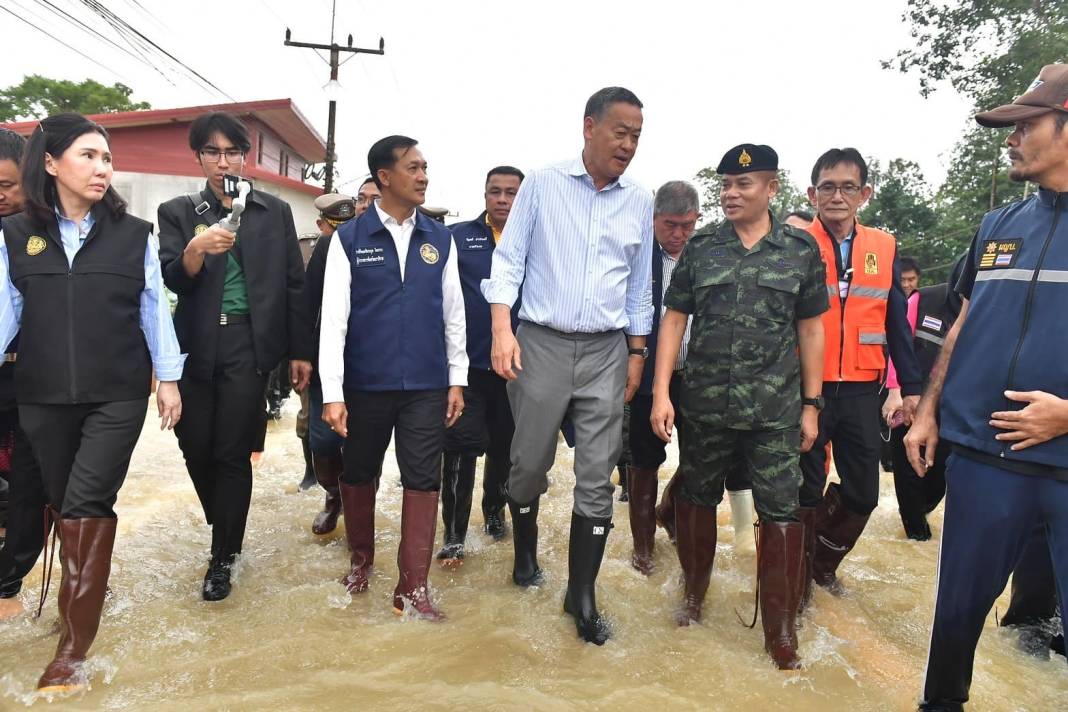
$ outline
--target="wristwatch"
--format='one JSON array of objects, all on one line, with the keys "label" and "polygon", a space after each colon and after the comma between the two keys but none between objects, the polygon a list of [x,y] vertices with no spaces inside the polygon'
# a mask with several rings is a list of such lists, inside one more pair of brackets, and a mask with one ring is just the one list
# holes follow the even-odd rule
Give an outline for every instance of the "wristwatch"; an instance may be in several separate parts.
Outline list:
[{"label": "wristwatch", "polygon": [[644,359],[647,359],[649,352],[648,347],[642,347],[640,348],[628,348],[628,354],[632,356],[640,356]]},{"label": "wristwatch", "polygon": [[819,411],[823,410],[825,406],[825,398],[821,395],[812,398],[802,397],[801,401],[803,405],[813,406]]}]

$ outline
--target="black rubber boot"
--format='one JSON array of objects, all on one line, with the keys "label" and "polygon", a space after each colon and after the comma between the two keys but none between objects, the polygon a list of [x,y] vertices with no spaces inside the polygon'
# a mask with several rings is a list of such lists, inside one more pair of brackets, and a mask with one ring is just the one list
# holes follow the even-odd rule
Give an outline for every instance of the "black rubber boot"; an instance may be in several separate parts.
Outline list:
[{"label": "black rubber boot", "polygon": [[495,542],[503,540],[507,533],[504,514],[506,502],[504,491],[511,467],[511,463],[507,457],[502,458],[493,456],[487,453],[484,462],[482,511],[484,518],[484,531],[493,538]]},{"label": "black rubber boot", "polygon": [[513,524],[514,565],[512,577],[515,584],[524,587],[539,585],[543,582],[543,574],[537,562],[538,527],[537,520],[540,500],[537,498],[526,504],[519,504],[509,500],[508,504]]},{"label": "black rubber boot", "polygon": [[212,558],[204,578],[202,593],[203,600],[211,602],[223,600],[231,594],[231,576],[234,559],[233,555],[217,555]]},{"label": "black rubber boot", "polygon": [[309,438],[306,436],[301,438],[305,467],[305,472],[302,480],[298,486],[299,491],[305,491],[313,487],[317,484],[317,480],[313,465],[313,460],[309,444]]},{"label": "black rubber boot", "polygon": [[617,464],[617,470],[619,477],[619,483],[621,490],[619,497],[619,502],[629,502],[629,496],[628,478],[629,470],[629,465],[625,464]]},{"label": "black rubber boot", "polygon": [[462,455],[454,451],[445,451],[442,462],[441,507],[444,530],[444,545],[436,556],[442,566],[461,566],[464,558],[464,548],[471,507],[475,473],[476,458]]},{"label": "black rubber boot", "polygon": [[609,626],[597,609],[595,595],[596,580],[603,557],[608,533],[612,527],[611,519],[591,519],[572,513],[569,548],[569,579],[564,601],[564,611],[574,618],[578,635],[587,642],[602,646],[610,637]]}]

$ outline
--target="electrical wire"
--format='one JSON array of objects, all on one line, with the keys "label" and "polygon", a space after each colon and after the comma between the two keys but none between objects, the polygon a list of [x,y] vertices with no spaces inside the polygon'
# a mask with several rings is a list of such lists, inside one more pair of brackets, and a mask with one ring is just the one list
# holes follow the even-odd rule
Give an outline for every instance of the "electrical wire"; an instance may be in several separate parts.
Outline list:
[{"label": "electrical wire", "polygon": [[96,60],[67,43],[62,41],[54,35],[17,14],[7,7],[0,5],[0,9],[45,35],[68,49],[78,55],[101,68],[109,72],[114,72],[113,68],[105,66]]}]

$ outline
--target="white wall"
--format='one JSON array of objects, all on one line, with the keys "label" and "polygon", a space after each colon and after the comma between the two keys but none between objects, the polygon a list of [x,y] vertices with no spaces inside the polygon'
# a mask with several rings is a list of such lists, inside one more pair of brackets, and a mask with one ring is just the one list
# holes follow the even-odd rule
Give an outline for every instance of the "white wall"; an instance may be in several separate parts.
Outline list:
[{"label": "white wall", "polygon": [[[156,224],[158,206],[176,195],[201,191],[205,182],[203,178],[115,171],[112,184],[116,190],[129,204],[129,213]],[[257,189],[275,196],[289,203],[292,209],[297,235],[317,234],[315,223],[318,214],[313,205],[314,197],[298,191],[263,181],[256,181]]]}]

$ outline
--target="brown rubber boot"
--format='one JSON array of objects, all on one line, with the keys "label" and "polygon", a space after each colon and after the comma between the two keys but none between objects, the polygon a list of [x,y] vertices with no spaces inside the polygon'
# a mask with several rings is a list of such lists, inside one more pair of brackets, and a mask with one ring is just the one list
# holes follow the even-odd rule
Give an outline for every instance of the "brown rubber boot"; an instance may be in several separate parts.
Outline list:
[{"label": "brown rubber boot", "polygon": [[326,492],[324,509],[316,515],[312,525],[313,533],[320,536],[328,534],[335,530],[342,507],[339,485],[339,480],[343,467],[343,461],[340,453],[328,456],[313,455],[313,466],[318,483]]},{"label": "brown rubber boot", "polygon": [[804,528],[804,565],[799,586],[801,590],[798,613],[802,614],[811,603],[812,591],[812,559],[814,552],[815,528],[815,507],[799,506],[798,511],[798,517]]},{"label": "brown rubber boot", "polygon": [[677,534],[676,545],[684,577],[684,596],[683,607],[676,615],[677,624],[683,627],[700,620],[702,604],[709,585],[715,555],[717,536],[716,507],[703,507],[692,504],[682,498],[674,499]]},{"label": "brown rubber boot", "polygon": [[38,682],[38,690],[46,693],[69,692],[87,687],[88,681],[82,669],[88,651],[98,631],[106,594],[117,523],[115,518],[83,518],[79,519],[60,519],[58,525],[64,554],[61,558],[62,580],[58,599],[60,632],[60,639],[55,655]]},{"label": "brown rubber boot", "polygon": [[832,595],[840,596],[846,591],[836,576],[837,569],[843,559],[852,549],[867,524],[869,516],[856,514],[847,509],[841,497],[839,486],[831,483],[815,513],[814,518],[814,539],[812,563],[812,577],[814,582],[829,591]]},{"label": "brown rubber boot", "polygon": [[660,503],[655,509],[656,524],[665,529],[672,544],[676,543],[676,533],[675,498],[682,482],[677,470],[664,489]]},{"label": "brown rubber boot", "polygon": [[373,481],[353,486],[341,482],[339,486],[346,526],[346,537],[351,553],[350,559],[351,567],[350,573],[341,579],[350,594],[360,593],[367,590],[374,561],[374,525],[376,482]]},{"label": "brown rubber boot", "polygon": [[631,467],[629,473],[629,514],[630,526],[633,539],[633,551],[631,559],[632,566],[645,576],[649,576],[653,570],[654,537],[656,528],[655,511],[658,482],[656,469],[648,469]]},{"label": "brown rubber boot", "polygon": [[760,540],[758,559],[759,601],[765,641],[765,649],[780,670],[797,670],[802,667],[797,652],[796,618],[801,588],[798,584],[804,571],[804,526],[799,522],[781,522],[761,521],[758,527]]},{"label": "brown rubber boot", "polygon": [[428,492],[404,489],[402,508],[402,532],[398,552],[399,580],[394,592],[393,605],[395,614],[403,615],[407,609],[415,617],[434,622],[444,621],[445,615],[434,607],[429,595],[428,577],[433,551],[439,493],[435,491]]}]

